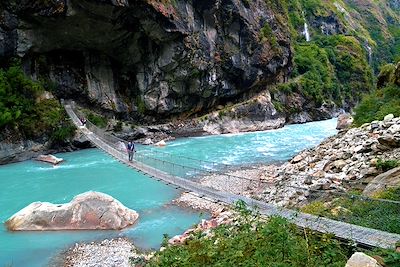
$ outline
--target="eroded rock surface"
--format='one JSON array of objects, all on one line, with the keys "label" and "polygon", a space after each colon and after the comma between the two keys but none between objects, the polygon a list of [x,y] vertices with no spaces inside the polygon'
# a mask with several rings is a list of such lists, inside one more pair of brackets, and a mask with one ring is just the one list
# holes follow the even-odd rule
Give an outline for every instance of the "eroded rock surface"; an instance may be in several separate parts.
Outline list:
[{"label": "eroded rock surface", "polygon": [[[6,40],[0,44],[0,58],[18,55],[22,57],[26,71],[34,77],[47,77],[57,84],[56,96],[60,97],[87,100],[105,109],[125,113],[134,112],[154,114],[169,114],[200,111],[242,96],[246,92],[264,89],[266,85],[285,80],[291,67],[292,52],[290,46],[289,30],[285,22],[278,19],[277,13],[264,0],[244,1],[237,0],[219,1],[152,1],[77,0],[41,1],[21,1],[16,4],[9,0],[0,4],[0,40]],[[267,37],[261,34],[263,28],[269,29]]]},{"label": "eroded rock surface", "polygon": [[8,230],[13,231],[33,231],[56,230],[112,230],[118,230],[133,225],[139,217],[137,212],[126,207],[122,203],[108,195],[102,193],[90,191],[76,196],[70,203],[62,204],[54,204],[46,202],[35,202],[29,205],[15,214],[9,219],[5,223]]},{"label": "eroded rock surface", "polygon": [[400,185],[400,167],[398,167],[383,173],[377,176],[369,183],[365,189],[364,188],[363,194],[367,196],[374,196],[374,194],[378,193],[383,190],[387,189],[387,187],[399,187]]}]

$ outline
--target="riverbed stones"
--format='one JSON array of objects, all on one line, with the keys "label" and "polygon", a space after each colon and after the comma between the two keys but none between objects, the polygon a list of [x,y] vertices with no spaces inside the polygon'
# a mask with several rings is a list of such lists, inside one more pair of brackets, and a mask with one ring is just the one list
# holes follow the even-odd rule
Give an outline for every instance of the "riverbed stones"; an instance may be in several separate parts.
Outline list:
[{"label": "riverbed stones", "polygon": [[355,252],[346,263],[345,267],[381,267],[381,266],[377,261],[377,260],[361,252]]},{"label": "riverbed stones", "polygon": [[256,196],[258,198],[268,202],[286,206],[291,205],[295,205],[303,201],[297,191],[305,192],[309,191],[307,195],[321,195],[316,190],[323,192],[326,190],[333,190],[343,192],[348,188],[348,182],[352,183],[362,181],[369,181],[374,176],[379,174],[379,170],[375,167],[378,159],[400,159],[400,149],[397,145],[397,140],[400,140],[400,134],[392,134],[400,125],[400,118],[391,118],[384,122],[378,121],[363,125],[361,128],[353,128],[341,131],[335,136],[327,139],[319,145],[314,148],[305,150],[301,152],[290,161],[278,166],[271,165],[269,169],[275,169],[273,172],[268,170],[265,174],[266,179],[273,178],[273,185],[269,185],[264,184],[264,193]]},{"label": "riverbed stones", "polygon": [[63,267],[78,267],[99,266],[131,267],[130,261],[137,261],[142,259],[142,263],[152,255],[142,255],[137,252],[133,244],[126,238],[110,239],[106,239],[100,242],[96,242],[77,244],[65,252],[63,263]]},{"label": "riverbed stones", "polygon": [[62,204],[54,204],[46,202],[36,202],[32,203],[15,214],[5,222],[6,226],[9,231],[35,231],[58,230],[119,230],[125,228],[134,224],[139,216],[137,212],[126,207],[122,203],[108,195],[98,192],[90,191],[76,196],[70,203]]},{"label": "riverbed stones", "polygon": [[[336,136],[328,138],[319,145],[313,148],[304,150],[287,162],[281,165],[271,165],[246,168],[221,174],[217,173],[204,176],[200,180],[203,185],[236,194],[252,197],[258,200],[282,206],[293,206],[306,204],[309,198],[319,197],[325,193],[334,196],[335,192],[343,193],[354,183],[361,184],[370,181],[373,176],[378,175],[379,171],[376,167],[378,159],[400,159],[400,148],[387,147],[379,143],[378,138],[387,135],[389,128],[384,126],[382,122],[376,121],[377,128],[371,132],[371,124],[366,124],[359,128],[353,128],[339,132]],[[394,125],[400,125],[400,118],[394,118],[386,123]]]}]

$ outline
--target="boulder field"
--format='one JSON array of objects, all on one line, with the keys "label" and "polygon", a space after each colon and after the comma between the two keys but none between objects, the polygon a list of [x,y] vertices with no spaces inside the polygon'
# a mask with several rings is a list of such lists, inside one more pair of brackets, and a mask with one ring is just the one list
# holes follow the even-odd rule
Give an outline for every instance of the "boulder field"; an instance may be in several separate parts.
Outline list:
[{"label": "boulder field", "polygon": [[100,192],[89,191],[74,197],[71,202],[64,204],[54,204],[46,202],[36,202],[32,203],[15,214],[5,222],[6,226],[9,231],[34,231],[57,230],[119,230],[132,225],[136,222],[139,216],[137,212],[126,207],[122,203],[108,195]]},{"label": "boulder field", "polygon": [[[387,115],[383,121],[375,121],[365,124],[360,127],[341,131],[336,135],[327,139],[317,146],[303,151],[294,157],[290,161],[280,166],[270,165],[261,179],[268,181],[274,181],[261,193],[257,191],[257,198],[285,206],[291,206],[306,202],[309,195],[316,190],[346,191],[350,187],[371,182],[374,178],[382,172],[377,165],[378,161],[396,160],[400,159],[400,116],[395,119],[393,115]],[[398,170],[394,169],[392,175],[388,173],[377,177],[377,181],[370,183],[381,182],[389,182],[393,186],[399,186]],[[370,185],[368,191],[368,196],[377,191],[376,186]]]}]

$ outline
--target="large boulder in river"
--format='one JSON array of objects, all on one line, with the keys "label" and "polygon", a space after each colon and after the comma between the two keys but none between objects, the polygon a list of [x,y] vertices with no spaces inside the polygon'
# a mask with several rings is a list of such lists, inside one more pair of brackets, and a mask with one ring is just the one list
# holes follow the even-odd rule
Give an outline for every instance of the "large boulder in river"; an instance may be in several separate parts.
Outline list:
[{"label": "large boulder in river", "polygon": [[58,158],[55,156],[50,154],[48,155],[39,155],[36,159],[36,160],[44,162],[50,163],[54,165],[56,165],[63,161],[63,159],[62,158]]},{"label": "large boulder in river", "polygon": [[32,203],[15,214],[9,219],[5,223],[8,230],[13,231],[17,231],[50,230],[91,230],[95,229],[104,230],[117,230],[122,229],[135,223],[139,216],[137,212],[126,207],[122,203],[108,195],[97,192],[90,191],[76,196],[70,203],[62,204],[54,204],[46,202],[36,202]]},{"label": "large boulder in river", "polygon": [[336,129],[340,130],[342,129],[346,129],[350,127],[353,122],[353,117],[349,114],[342,114],[338,117]]},{"label": "large boulder in river", "polygon": [[366,187],[363,192],[364,195],[368,196],[372,196],[377,193],[385,189],[385,186],[394,187],[400,186],[400,167],[397,167],[379,175],[374,178]]}]

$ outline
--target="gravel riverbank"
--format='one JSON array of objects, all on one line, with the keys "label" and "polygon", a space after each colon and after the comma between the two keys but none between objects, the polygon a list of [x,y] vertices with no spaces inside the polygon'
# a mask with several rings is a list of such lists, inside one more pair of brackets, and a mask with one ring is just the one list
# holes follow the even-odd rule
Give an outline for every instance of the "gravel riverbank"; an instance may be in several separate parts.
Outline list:
[{"label": "gravel riverbank", "polygon": [[68,249],[65,253],[62,267],[131,267],[130,261],[140,261],[140,259],[146,257],[138,252],[131,241],[125,238],[119,238],[117,239],[113,239],[96,242],[75,244],[72,248]]}]

